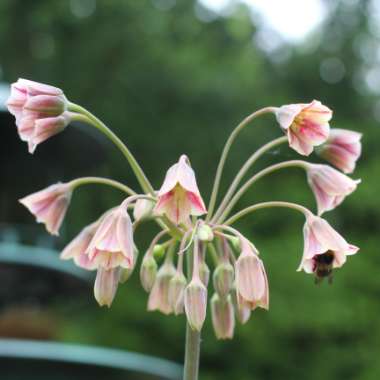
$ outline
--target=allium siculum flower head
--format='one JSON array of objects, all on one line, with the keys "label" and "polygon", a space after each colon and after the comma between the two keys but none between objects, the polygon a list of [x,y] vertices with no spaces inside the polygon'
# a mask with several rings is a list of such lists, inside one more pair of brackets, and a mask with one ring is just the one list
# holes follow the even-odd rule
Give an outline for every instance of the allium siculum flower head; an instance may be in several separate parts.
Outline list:
[{"label": "allium siculum flower head", "polygon": [[87,226],[66,246],[59,257],[63,260],[73,259],[76,265],[85,269],[89,270],[93,270],[97,268],[96,262],[90,260],[88,255],[86,252],[89,245],[91,241],[95,234],[100,222],[99,221]]},{"label": "allium siculum flower head", "polygon": [[127,207],[123,202],[121,205],[111,210],[105,215],[96,231],[94,236],[89,245],[86,252],[89,256],[89,260],[95,262],[97,267],[102,267],[106,269],[110,269],[120,267],[129,269],[134,267],[135,263],[135,259],[132,223],[127,211]]},{"label": "allium siculum flower head", "polygon": [[70,123],[72,114],[67,111],[68,102],[62,91],[58,88],[51,86],[23,79],[20,79],[11,85],[11,93],[7,103],[8,110],[15,116],[18,132],[22,140],[28,142],[29,152],[33,153],[38,144],[60,132]]},{"label": "allium siculum flower head", "polygon": [[156,214],[161,215],[165,214],[170,220],[176,224],[179,224],[187,221],[189,216],[192,215],[198,216],[206,213],[206,209],[197,185],[194,172],[188,162],[188,158],[184,155],[182,155],[177,163],[170,168],[167,173],[163,184],[158,193],[158,201],[155,207]]},{"label": "allium siculum flower head", "polygon": [[169,301],[171,305],[175,315],[182,314],[184,309],[184,293],[187,282],[186,278],[181,271],[177,271],[177,272],[174,276],[170,281],[169,288]]},{"label": "allium siculum flower head", "polygon": [[234,278],[234,270],[232,265],[228,262],[221,262],[216,268],[213,274],[213,285],[216,292],[222,299],[226,298],[231,290],[233,286]]},{"label": "allium siculum flower head", "polygon": [[167,315],[173,312],[173,309],[169,299],[169,288],[170,282],[173,277],[176,273],[176,269],[171,261],[165,262],[158,271],[152,290],[149,295],[148,304],[148,311],[153,311],[157,310]]},{"label": "allium siculum flower head", "polygon": [[355,170],[356,162],[360,157],[362,148],[361,141],[362,134],[354,131],[341,129],[331,129],[328,140],[324,144],[320,146],[317,152],[320,156],[345,173],[351,173]]},{"label": "allium siculum flower head", "polygon": [[211,312],[212,322],[215,334],[218,339],[232,339],[234,334],[235,322],[235,318],[233,304],[232,305],[231,295],[224,299],[220,298],[216,292],[211,299]]},{"label": "allium siculum flower head", "polygon": [[329,211],[335,208],[342,203],[346,196],[350,195],[354,191],[356,190],[357,186],[361,181],[352,179],[335,169],[327,165],[315,164],[307,164],[307,172],[308,182],[316,198],[318,209],[318,215],[322,215],[325,211]]},{"label": "allium siculum flower head", "polygon": [[276,113],[276,117],[281,127],[286,133],[288,137],[290,147],[297,151],[299,154],[307,156],[311,154],[314,146],[320,145],[326,141],[329,135],[329,122],[332,116],[332,111],[327,107],[323,105],[318,101],[314,100],[309,104],[297,104],[285,105],[277,109]]},{"label": "allium siculum flower head", "polygon": [[326,277],[331,278],[333,269],[342,267],[346,260],[346,256],[356,254],[359,248],[346,242],[346,240],[336,231],[332,228],[328,222],[321,218],[311,214],[306,217],[306,222],[304,226],[304,250],[302,259],[298,271],[304,270],[307,273],[314,273],[318,281]]},{"label": "allium siculum flower head", "polygon": [[53,235],[59,235],[59,230],[64,218],[71,199],[72,189],[70,184],[59,183],[52,185],[45,189],[27,196],[18,201],[22,204],[35,216],[38,223],[44,223],[48,232]]},{"label": "allium siculum flower head", "polygon": [[267,278],[263,263],[258,256],[258,252],[250,242],[246,238],[241,238],[241,253],[235,265],[236,289],[239,296],[246,302],[250,304],[251,308],[261,307],[265,309],[269,309],[269,290]]},{"label": "allium siculum flower head", "polygon": [[184,300],[185,310],[188,322],[190,326],[193,330],[200,331],[204,323],[206,317],[207,303],[207,289],[203,283],[198,276],[194,276],[190,283],[188,285],[185,290]]},{"label": "allium siculum flower head", "polygon": [[94,287],[94,294],[95,298],[100,306],[106,306],[110,307],[116,294],[117,289],[119,281],[120,272],[120,268],[106,269],[102,267],[98,268],[95,282]]},{"label": "allium siculum flower head", "polygon": [[150,292],[155,282],[157,273],[157,264],[153,256],[153,255],[148,252],[147,253],[144,257],[140,267],[140,280],[143,287],[146,292]]}]

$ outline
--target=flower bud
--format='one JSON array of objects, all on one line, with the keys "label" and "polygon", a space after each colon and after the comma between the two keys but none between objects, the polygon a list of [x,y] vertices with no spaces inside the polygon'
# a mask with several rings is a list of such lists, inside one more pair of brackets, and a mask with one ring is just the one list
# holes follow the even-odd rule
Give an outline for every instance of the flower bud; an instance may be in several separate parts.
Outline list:
[{"label": "flower bud", "polygon": [[213,285],[216,292],[222,299],[226,298],[230,291],[232,287],[234,279],[234,271],[233,266],[229,263],[220,263],[216,268],[213,274]]},{"label": "flower bud", "polygon": [[225,299],[221,299],[215,292],[211,300],[211,313],[212,321],[215,333],[217,339],[232,339],[234,334],[235,320],[234,311],[231,296],[229,296]]},{"label": "flower bud", "polygon": [[210,276],[210,271],[205,261],[203,261],[200,263],[199,270],[199,276],[204,285],[207,287],[209,282]]},{"label": "flower bud", "polygon": [[204,223],[202,223],[199,227],[197,232],[199,240],[202,242],[210,242],[214,239],[214,235],[212,230],[211,227]]},{"label": "flower bud", "polygon": [[106,306],[110,307],[114,298],[116,293],[119,280],[119,268],[107,269],[99,268],[97,272],[96,278],[94,286],[94,295],[99,305],[102,306],[106,305]]},{"label": "flower bud", "polygon": [[169,289],[169,301],[173,309],[175,315],[183,314],[184,304],[184,291],[187,283],[186,278],[183,273],[177,272],[175,276],[170,280]]},{"label": "flower bud", "polygon": [[167,262],[162,265],[157,274],[157,276],[152,289],[149,295],[148,304],[148,310],[151,311],[158,310],[165,314],[170,314],[173,310],[169,301],[169,285],[171,280],[176,273],[176,269],[171,262]]},{"label": "flower bud", "polygon": [[200,331],[202,327],[205,320],[206,315],[207,303],[207,289],[204,285],[199,278],[193,278],[189,285],[185,288],[184,300],[185,310],[188,322],[190,326],[193,330]]},{"label": "flower bud", "polygon": [[153,256],[147,255],[146,255],[143,260],[140,269],[140,280],[145,291],[149,292],[152,288],[156,278],[157,270],[157,264]]},{"label": "flower bud", "polygon": [[165,252],[165,248],[164,246],[160,244],[156,244],[153,249],[153,254],[154,258],[158,260],[162,258],[164,256]]},{"label": "flower bud", "polygon": [[145,199],[138,199],[134,207],[133,212],[133,216],[136,221],[138,221],[150,218],[152,215],[154,204],[151,200]]},{"label": "flower bud", "polygon": [[244,303],[243,299],[241,297],[237,292],[235,286],[234,286],[231,292],[231,296],[232,304],[233,304],[236,317],[241,324],[245,324],[249,319],[251,314],[251,309],[248,304]]}]

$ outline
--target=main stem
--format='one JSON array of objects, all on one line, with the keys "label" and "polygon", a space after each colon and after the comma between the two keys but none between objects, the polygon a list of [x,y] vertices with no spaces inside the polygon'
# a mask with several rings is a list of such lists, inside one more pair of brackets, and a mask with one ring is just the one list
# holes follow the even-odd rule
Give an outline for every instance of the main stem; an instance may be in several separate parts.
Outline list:
[{"label": "main stem", "polygon": [[275,107],[266,107],[255,112],[244,119],[233,131],[229,137],[224,147],[221,158],[219,162],[214,183],[210,200],[208,208],[208,213],[206,219],[207,221],[210,220],[214,210],[219,188],[222,174],[227,157],[230,149],[235,139],[242,129],[249,124],[252,120],[261,115],[267,113],[275,112]]},{"label": "main stem", "polygon": [[[185,358],[183,380],[198,380],[199,367],[200,353],[200,348],[201,336],[200,332],[193,330],[187,321],[186,331],[185,354]],[[190,249],[187,254],[187,276],[189,280],[192,276],[193,269],[192,256],[196,253],[191,254]],[[198,244],[197,242],[194,244]]]}]

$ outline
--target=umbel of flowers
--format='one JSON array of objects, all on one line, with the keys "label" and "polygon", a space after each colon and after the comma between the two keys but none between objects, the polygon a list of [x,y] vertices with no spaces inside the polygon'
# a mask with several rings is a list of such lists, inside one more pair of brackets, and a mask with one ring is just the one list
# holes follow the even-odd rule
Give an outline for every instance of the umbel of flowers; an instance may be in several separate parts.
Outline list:
[{"label": "umbel of flowers", "polygon": [[[184,379],[196,379],[198,374],[200,332],[206,318],[208,302],[216,338],[231,339],[237,322],[246,323],[256,308],[269,309],[269,286],[264,264],[254,244],[232,226],[237,220],[259,209],[277,207],[286,207],[300,212],[306,217],[303,230],[304,246],[298,270],[313,275],[317,284],[326,278],[331,282],[334,270],[343,266],[348,256],[356,253],[358,248],[350,244],[321,216],[341,204],[356,188],[360,181],[352,179],[345,174],[352,173],[361,152],[361,133],[329,127],[332,111],[318,101],[305,104],[296,104],[264,108],[251,114],[238,125],[227,140],[219,162],[209,203],[207,209],[198,187],[195,174],[188,157],[184,154],[167,171],[160,188],[157,192],[130,151],[108,127],[86,109],[69,101],[60,89],[20,78],[11,88],[11,94],[8,100],[8,109],[15,116],[17,129],[21,139],[27,142],[30,154],[34,152],[39,144],[65,129],[73,121],[80,121],[96,128],[112,141],[128,161],[138,180],[141,190],[134,190],[126,185],[107,178],[92,177],[78,178],[66,183],[57,183],[19,200],[51,234],[58,235],[73,193],[77,187],[88,184],[102,184],[115,187],[125,193],[126,198],[120,205],[116,205],[87,226],[66,246],[61,255],[62,260],[72,259],[75,264],[87,270],[96,271],[94,294],[99,305],[110,307],[120,284],[126,281],[138,264],[142,288],[148,293],[147,310],[177,315],[185,313],[188,320]],[[274,201],[255,204],[231,214],[243,193],[262,177],[275,171],[291,167],[304,168],[308,183],[315,196],[317,208],[316,215],[304,206],[283,201]],[[283,135],[267,143],[251,155],[239,171],[217,207],[218,193],[224,166],[232,144],[239,133],[256,118],[265,114],[273,114]],[[277,163],[258,172],[241,184],[247,172],[264,153],[285,142],[301,156],[309,156],[313,151],[338,169],[322,163],[310,163],[304,160],[294,160]],[[133,240],[134,231],[152,220],[160,229],[144,254],[140,253]]]}]

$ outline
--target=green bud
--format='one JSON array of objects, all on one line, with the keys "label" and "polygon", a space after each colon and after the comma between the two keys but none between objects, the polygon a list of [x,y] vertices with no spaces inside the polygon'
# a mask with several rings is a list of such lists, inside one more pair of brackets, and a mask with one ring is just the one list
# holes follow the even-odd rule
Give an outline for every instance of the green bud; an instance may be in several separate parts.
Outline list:
[{"label": "green bud", "polygon": [[234,270],[233,266],[229,263],[220,263],[216,268],[213,274],[213,285],[216,292],[223,299],[227,297],[233,285],[234,277]]},{"label": "green bud", "polygon": [[146,255],[143,260],[140,269],[140,280],[144,289],[148,292],[151,290],[155,281],[157,273],[157,264],[154,258],[155,257],[149,256],[151,255]]},{"label": "green bud", "polygon": [[165,252],[165,248],[160,244],[156,244],[153,249],[153,255],[155,259],[159,260],[164,256]]}]

